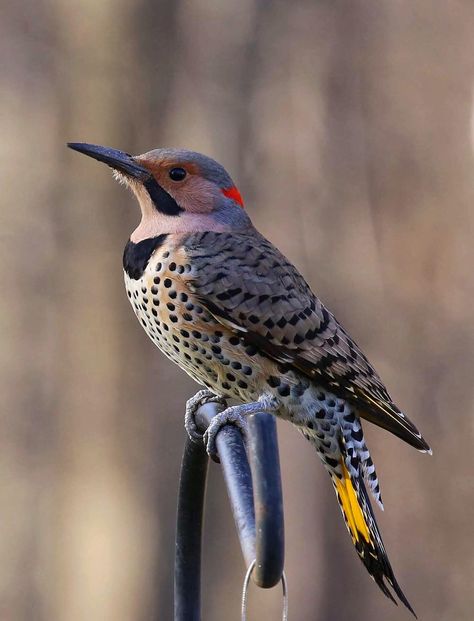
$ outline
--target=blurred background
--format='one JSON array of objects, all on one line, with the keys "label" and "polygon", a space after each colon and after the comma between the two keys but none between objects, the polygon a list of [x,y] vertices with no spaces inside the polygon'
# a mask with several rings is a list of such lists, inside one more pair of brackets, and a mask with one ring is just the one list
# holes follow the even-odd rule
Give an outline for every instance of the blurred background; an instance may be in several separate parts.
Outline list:
[{"label": "blurred background", "polygon": [[[158,146],[188,147],[212,155],[227,167],[238,184],[255,225],[288,255],[369,356],[398,402],[415,421],[435,451],[431,458],[366,423],[366,432],[381,481],[386,513],[376,515],[397,577],[421,620],[470,621],[474,604],[474,471],[472,466],[474,382],[474,163],[473,159],[474,5],[471,1],[343,0],[196,0],[2,1],[0,20],[0,259],[1,263],[0,434],[0,621],[135,621],[172,618],[172,575],[177,484],[184,436],[183,405],[197,386],[156,351],[136,320],[123,290],[121,251],[140,215],[132,197],[113,181],[107,167],[65,149],[65,141],[91,141],[138,154]],[[284,492],[291,621],[396,621],[410,617],[383,597],[355,556],[327,476],[310,446],[287,424],[279,424]],[[237,619],[244,568],[219,468],[212,464],[208,491],[204,565],[204,620]],[[253,588],[250,595],[251,619],[280,619],[280,589],[263,592]]]}]

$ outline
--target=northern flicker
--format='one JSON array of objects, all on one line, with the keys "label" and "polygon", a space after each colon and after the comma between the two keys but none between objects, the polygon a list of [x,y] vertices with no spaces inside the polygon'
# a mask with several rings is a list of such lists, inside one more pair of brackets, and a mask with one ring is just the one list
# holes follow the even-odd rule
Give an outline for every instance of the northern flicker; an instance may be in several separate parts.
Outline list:
[{"label": "northern flicker", "polygon": [[395,405],[377,373],[352,338],[316,296],[296,268],[277,249],[255,229],[244,207],[241,195],[226,170],[211,158],[191,151],[174,149],[157,149],[138,156],[95,145],[70,142],[69,146],[112,167],[115,178],[130,188],[138,200],[142,219],[131,235],[122,257],[127,296],[145,331],[162,352],[205,388],[187,403],[186,427],[191,436],[200,439],[193,424],[193,411],[207,399],[233,399],[239,404],[225,410],[213,420],[206,437],[208,452],[215,453],[214,438],[221,425],[230,421],[245,428],[245,415],[264,410],[293,423],[313,445],[330,476],[354,546],[365,567],[386,596],[395,602],[392,592],[413,612],[393,573],[371,507],[366,486],[380,507],[382,503],[376,472],[364,438],[361,419],[365,419],[389,431],[424,453],[431,450],[411,421]]}]

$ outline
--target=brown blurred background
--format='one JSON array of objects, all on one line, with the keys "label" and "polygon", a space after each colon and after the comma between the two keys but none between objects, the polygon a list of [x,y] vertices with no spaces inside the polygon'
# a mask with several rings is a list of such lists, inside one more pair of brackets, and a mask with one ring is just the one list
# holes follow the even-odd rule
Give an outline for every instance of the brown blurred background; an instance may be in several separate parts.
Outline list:
[{"label": "brown blurred background", "polygon": [[[139,216],[134,200],[114,182],[105,167],[65,149],[66,140],[100,143],[138,154],[157,146],[183,146],[204,152],[223,162],[237,181],[255,224],[299,266],[310,283],[367,352],[395,397],[421,429],[435,451],[431,458],[366,424],[366,432],[379,471],[386,510],[376,513],[395,572],[421,620],[470,621],[474,607],[473,379],[474,373],[474,173],[473,150],[474,4],[471,0],[220,1],[2,0],[0,20],[0,251],[1,269],[0,430],[0,621],[142,621],[172,619],[172,573],[176,491],[183,438],[183,405],[197,387],[155,350],[133,315],[123,290],[120,253]],[[396,621],[410,616],[388,602],[373,584],[354,553],[328,479],[311,447],[288,424],[279,425],[284,490],[291,621]],[[218,466],[212,466],[208,493],[204,579],[204,620],[239,619],[240,590],[244,569]],[[252,619],[279,619],[280,591],[250,591]]]}]

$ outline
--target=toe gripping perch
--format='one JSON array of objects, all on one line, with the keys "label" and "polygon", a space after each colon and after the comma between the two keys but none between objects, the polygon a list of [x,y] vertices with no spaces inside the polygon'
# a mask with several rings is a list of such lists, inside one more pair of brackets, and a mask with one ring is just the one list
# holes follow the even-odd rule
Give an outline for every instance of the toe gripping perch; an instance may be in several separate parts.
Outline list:
[{"label": "toe gripping perch", "polygon": [[[220,430],[216,438],[216,445],[222,468],[244,559],[248,572],[257,586],[264,588],[273,587],[282,579],[285,594],[284,572],[284,540],[283,509],[276,425],[273,415],[261,412],[248,417],[247,452],[241,432],[235,425],[227,425]],[[201,544],[208,457],[203,443],[198,444],[187,437],[182,462],[179,490],[175,550],[175,562],[174,621],[201,621],[200,600]],[[225,408],[220,404],[206,403],[197,410],[196,423],[201,433],[206,430],[214,417]],[[244,586],[242,618],[245,618],[246,590]]]}]

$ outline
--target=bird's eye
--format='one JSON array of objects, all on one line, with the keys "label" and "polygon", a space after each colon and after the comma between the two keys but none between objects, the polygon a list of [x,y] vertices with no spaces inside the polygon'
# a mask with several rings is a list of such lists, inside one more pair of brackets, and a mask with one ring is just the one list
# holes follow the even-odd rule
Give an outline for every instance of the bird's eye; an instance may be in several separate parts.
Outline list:
[{"label": "bird's eye", "polygon": [[177,168],[172,168],[169,172],[169,177],[174,181],[181,181],[185,178],[187,173],[185,169],[180,167],[175,167]]}]

